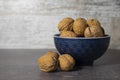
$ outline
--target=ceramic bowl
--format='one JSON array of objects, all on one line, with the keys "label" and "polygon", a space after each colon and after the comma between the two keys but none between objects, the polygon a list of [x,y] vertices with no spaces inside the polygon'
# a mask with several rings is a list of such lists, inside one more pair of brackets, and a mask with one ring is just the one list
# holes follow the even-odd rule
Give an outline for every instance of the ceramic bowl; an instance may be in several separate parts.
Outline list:
[{"label": "ceramic bowl", "polygon": [[56,48],[60,54],[66,54],[66,53],[71,55],[72,56],[73,56],[76,61],[76,64],[79,65],[92,65],[94,61],[95,60],[99,58],[104,54],[108,47],[110,42],[110,36],[108,35],[103,36],[105,37],[95,37],[87,38],[83,37],[71,38],[65,38],[58,36],[61,34],[55,34],[54,37],[54,43]]}]

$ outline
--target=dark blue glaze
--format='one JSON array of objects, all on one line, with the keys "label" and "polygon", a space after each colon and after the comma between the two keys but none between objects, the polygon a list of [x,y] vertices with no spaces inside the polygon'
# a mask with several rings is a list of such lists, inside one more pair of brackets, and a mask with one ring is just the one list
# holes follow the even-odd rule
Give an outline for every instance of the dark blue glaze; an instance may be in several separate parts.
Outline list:
[{"label": "dark blue glaze", "polygon": [[59,37],[59,34],[55,34],[54,36],[54,40],[55,46],[59,53],[62,54],[68,53],[69,54],[75,58],[77,64],[80,65],[89,65],[93,64],[93,61],[97,59],[103,55],[107,49],[109,45],[110,40],[110,36],[107,35],[104,37],[88,38],[81,37],[77,38],[65,38]]}]

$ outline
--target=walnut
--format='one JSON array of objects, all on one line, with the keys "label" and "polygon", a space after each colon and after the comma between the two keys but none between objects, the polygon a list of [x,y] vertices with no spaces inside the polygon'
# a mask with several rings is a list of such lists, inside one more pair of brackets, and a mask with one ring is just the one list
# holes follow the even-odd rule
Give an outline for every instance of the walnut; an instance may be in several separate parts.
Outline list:
[{"label": "walnut", "polygon": [[70,31],[62,31],[60,35],[60,37],[76,37],[77,36],[74,32]]},{"label": "walnut", "polygon": [[67,54],[62,54],[64,55],[60,55],[58,59],[59,61],[59,65],[61,70],[66,71],[72,70],[75,65],[75,61],[73,57],[71,55]]},{"label": "walnut", "polygon": [[54,52],[49,52],[39,58],[38,61],[39,69],[40,67],[41,71],[46,72],[50,72],[55,71],[58,67],[58,54]]},{"label": "walnut", "polygon": [[78,36],[84,36],[84,31],[87,26],[86,20],[83,18],[78,18],[74,21],[73,26],[73,30],[77,35]]},{"label": "walnut", "polygon": [[50,56],[54,58],[58,59],[59,56],[58,53],[51,51],[48,52],[44,55]]},{"label": "walnut", "polygon": [[72,31],[72,27],[74,20],[72,18],[68,17],[67,17],[63,19],[59,22],[58,27],[58,28],[60,32],[64,30],[71,31]]},{"label": "walnut", "polygon": [[87,23],[89,27],[93,26],[100,27],[101,27],[101,26],[100,22],[96,19],[91,19],[87,20]]},{"label": "walnut", "polygon": [[87,37],[103,37],[104,35],[103,31],[101,27],[95,27],[97,26],[94,27],[93,25],[92,27],[88,27],[85,29],[84,36]]}]

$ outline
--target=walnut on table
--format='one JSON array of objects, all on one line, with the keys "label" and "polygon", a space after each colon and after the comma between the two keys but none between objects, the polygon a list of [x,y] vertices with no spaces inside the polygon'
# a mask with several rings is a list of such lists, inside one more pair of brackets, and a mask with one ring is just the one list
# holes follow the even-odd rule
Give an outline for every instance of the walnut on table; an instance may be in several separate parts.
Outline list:
[{"label": "walnut on table", "polygon": [[73,69],[75,65],[75,61],[73,57],[71,55],[67,54],[62,54],[64,55],[60,55],[58,61],[59,59],[59,65],[61,70],[66,71],[72,70]]},{"label": "walnut on table", "polygon": [[38,64],[41,71],[46,72],[50,72],[55,71],[58,67],[58,59],[59,55],[57,53],[53,52],[47,52],[45,55],[41,56],[38,60]]}]

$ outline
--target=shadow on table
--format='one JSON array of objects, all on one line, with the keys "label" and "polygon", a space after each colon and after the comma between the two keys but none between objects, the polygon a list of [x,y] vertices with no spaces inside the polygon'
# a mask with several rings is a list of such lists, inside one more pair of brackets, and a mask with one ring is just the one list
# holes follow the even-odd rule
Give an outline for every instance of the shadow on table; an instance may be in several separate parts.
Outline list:
[{"label": "shadow on table", "polygon": [[108,50],[107,50],[105,54],[97,60],[95,61],[94,65],[111,65],[120,64],[120,50],[110,49]]}]

